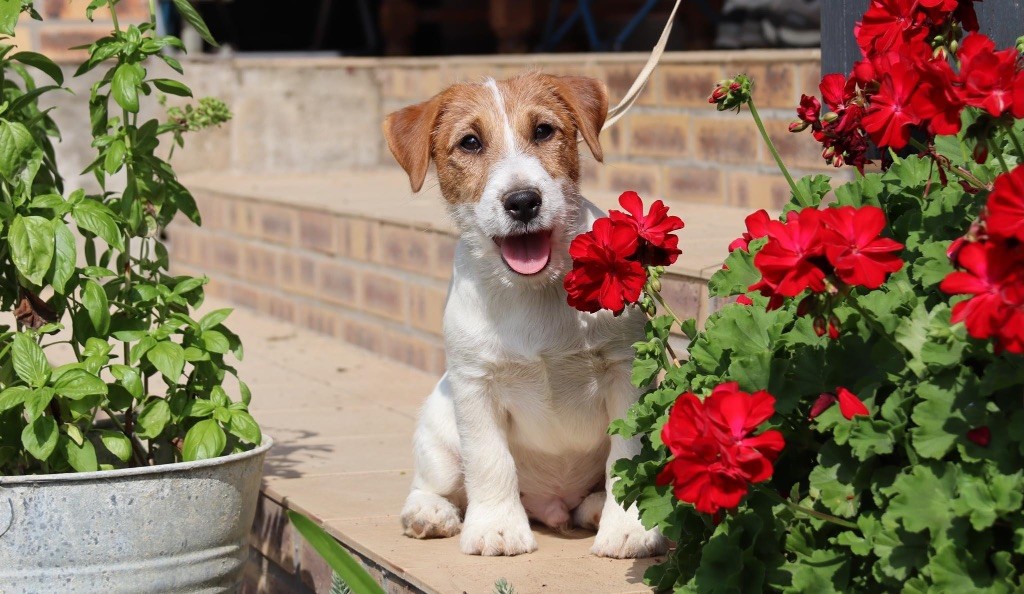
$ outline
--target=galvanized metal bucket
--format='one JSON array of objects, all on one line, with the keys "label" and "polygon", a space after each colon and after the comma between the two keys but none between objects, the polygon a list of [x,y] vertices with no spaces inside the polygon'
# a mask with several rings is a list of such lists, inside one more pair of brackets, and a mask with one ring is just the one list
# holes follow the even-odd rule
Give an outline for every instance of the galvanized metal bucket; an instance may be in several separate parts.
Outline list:
[{"label": "galvanized metal bucket", "polygon": [[130,594],[235,592],[240,586],[242,569],[248,556],[248,537],[254,515],[262,474],[263,459],[273,440],[266,436],[262,445],[254,450],[209,460],[121,470],[72,474],[0,477],[0,594],[89,593]]}]

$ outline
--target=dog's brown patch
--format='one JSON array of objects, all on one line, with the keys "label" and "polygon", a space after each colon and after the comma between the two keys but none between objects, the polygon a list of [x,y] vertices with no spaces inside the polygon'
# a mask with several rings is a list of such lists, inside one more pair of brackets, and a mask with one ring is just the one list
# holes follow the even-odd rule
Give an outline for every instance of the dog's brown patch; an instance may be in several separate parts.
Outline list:
[{"label": "dog's brown patch", "polygon": [[[453,86],[427,101],[390,114],[384,122],[384,133],[392,153],[408,174],[414,191],[421,189],[431,157],[435,162],[443,196],[450,203],[478,202],[494,165],[514,147],[506,147],[506,116],[517,150],[535,156],[554,179],[565,179],[576,185],[579,180],[579,156],[576,134],[581,134],[597,160],[604,158],[598,137],[607,113],[607,93],[602,82],[586,77],[563,77],[531,73],[496,83],[501,104],[489,84],[461,84]],[[482,148],[476,152],[468,152],[459,146],[467,135],[477,136]],[[535,131],[540,124],[547,124],[555,130],[549,139],[535,141]]]}]

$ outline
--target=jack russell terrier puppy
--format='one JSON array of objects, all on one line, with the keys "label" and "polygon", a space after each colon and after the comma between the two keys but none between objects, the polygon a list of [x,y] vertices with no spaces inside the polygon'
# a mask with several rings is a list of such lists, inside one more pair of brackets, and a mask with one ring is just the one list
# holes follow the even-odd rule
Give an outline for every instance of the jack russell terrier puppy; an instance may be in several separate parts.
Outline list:
[{"label": "jack russell terrier puppy", "polygon": [[409,176],[414,193],[421,188],[432,159],[447,208],[460,234],[444,318],[447,370],[423,406],[414,439],[415,477],[400,518],[406,535],[417,538],[450,537],[461,531],[461,551],[471,555],[517,555],[537,550],[529,518],[561,531],[575,525],[598,530],[592,553],[615,558],[647,557],[665,552],[668,543],[658,530],[645,530],[634,507],[625,510],[610,497],[612,463],[640,452],[638,443],[607,435],[609,421],[623,416],[641,393],[630,384],[634,342],[644,337],[645,316],[632,308],[615,318],[610,312],[583,313],[568,306],[562,279],[572,264],[567,250],[571,240],[604,214],[579,194],[580,162],[577,135],[581,135],[598,162],[603,160],[599,137],[609,104],[604,84],[591,78],[551,76],[533,73],[502,81],[455,85],[426,101],[388,115],[382,127],[390,149]]}]

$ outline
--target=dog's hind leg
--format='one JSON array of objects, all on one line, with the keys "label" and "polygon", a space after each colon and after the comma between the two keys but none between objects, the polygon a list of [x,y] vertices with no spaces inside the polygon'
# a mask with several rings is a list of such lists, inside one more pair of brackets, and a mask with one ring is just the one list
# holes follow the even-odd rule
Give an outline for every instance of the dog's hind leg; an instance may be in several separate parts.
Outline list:
[{"label": "dog's hind leg", "polygon": [[416,538],[441,538],[453,536],[460,531],[462,523],[460,507],[464,505],[464,485],[458,435],[450,385],[445,375],[427,399],[421,412],[414,438],[414,465],[415,471],[412,486],[401,514],[401,521],[405,535]]},{"label": "dog's hind leg", "polygon": [[606,493],[603,489],[589,494],[573,511],[572,515],[574,524],[578,527],[591,530],[597,530],[600,522],[602,513],[606,500]]}]

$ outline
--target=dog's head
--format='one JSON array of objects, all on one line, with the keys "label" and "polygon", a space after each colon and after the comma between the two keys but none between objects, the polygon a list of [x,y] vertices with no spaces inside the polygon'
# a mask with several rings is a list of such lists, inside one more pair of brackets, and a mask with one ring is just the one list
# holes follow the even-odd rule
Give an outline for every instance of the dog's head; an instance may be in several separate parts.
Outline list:
[{"label": "dog's head", "polygon": [[436,167],[441,190],[461,234],[477,259],[492,260],[494,275],[506,284],[546,284],[561,277],[568,263],[567,245],[578,232],[582,215],[579,191],[580,161],[576,134],[581,135],[598,161],[603,160],[599,135],[607,113],[608,101],[604,84],[592,78],[553,76],[533,73],[498,82],[489,79],[480,84],[457,84],[424,102],[388,115],[384,123],[384,133],[393,155],[409,175],[413,191],[420,190],[432,159]]}]

